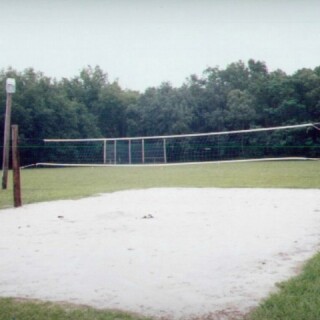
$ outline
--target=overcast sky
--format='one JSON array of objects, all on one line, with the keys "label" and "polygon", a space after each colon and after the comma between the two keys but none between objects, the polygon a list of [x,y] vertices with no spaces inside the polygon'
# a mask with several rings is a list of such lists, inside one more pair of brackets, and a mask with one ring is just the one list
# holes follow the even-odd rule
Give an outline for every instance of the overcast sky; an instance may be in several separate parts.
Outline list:
[{"label": "overcast sky", "polygon": [[320,65],[320,0],[131,0],[0,0],[0,69],[10,66],[19,71],[31,66],[37,71],[42,71],[47,76],[59,79],[63,77],[71,78],[78,75],[82,67],[99,65],[108,74],[111,81],[117,79],[122,87],[142,91],[151,86],[159,86],[162,82],[169,81],[174,86],[179,86],[192,74],[200,75],[208,67],[219,67],[223,70],[228,64],[241,60],[246,62],[251,58],[265,62],[270,70],[281,69],[290,74],[301,68],[313,68]]}]

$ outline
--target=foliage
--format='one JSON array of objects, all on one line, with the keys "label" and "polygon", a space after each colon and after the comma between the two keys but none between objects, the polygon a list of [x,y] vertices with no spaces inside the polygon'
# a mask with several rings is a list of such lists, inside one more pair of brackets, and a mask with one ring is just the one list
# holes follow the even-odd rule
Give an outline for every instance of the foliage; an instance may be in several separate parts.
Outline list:
[{"label": "foliage", "polygon": [[[46,156],[40,147],[44,138],[88,138],[180,134],[242,129],[312,122],[320,122],[320,67],[313,69],[302,69],[290,76],[279,70],[269,72],[265,63],[251,59],[247,64],[241,61],[232,63],[223,70],[216,68],[207,68],[200,77],[192,74],[181,87],[175,88],[169,83],[165,82],[156,88],[148,88],[142,93],[129,90],[123,90],[117,82],[110,82],[106,73],[98,66],[84,68],[75,78],[56,80],[30,68],[20,72],[10,68],[0,71],[0,87],[4,88],[6,77],[15,77],[17,84],[17,90],[13,97],[12,122],[19,125],[21,142],[31,146],[33,151],[23,151],[21,156],[22,164],[28,153],[32,152],[37,161],[45,161]],[[5,112],[5,90],[0,90],[0,140],[3,141],[4,116]],[[319,133],[311,132],[311,145],[319,145]],[[301,141],[295,140],[297,146]]]}]

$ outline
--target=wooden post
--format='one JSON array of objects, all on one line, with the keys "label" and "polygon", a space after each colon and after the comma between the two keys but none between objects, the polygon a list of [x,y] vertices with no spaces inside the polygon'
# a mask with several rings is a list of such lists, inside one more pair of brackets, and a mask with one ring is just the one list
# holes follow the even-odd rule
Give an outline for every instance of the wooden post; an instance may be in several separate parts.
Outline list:
[{"label": "wooden post", "polygon": [[9,160],[10,137],[10,131],[11,113],[12,93],[7,93],[6,105],[5,122],[4,135],[3,156],[3,165],[2,170],[3,168],[2,175],[2,189],[7,189],[8,174]]},{"label": "wooden post", "polygon": [[18,146],[18,126],[16,125],[12,125],[12,158],[13,180],[13,187],[14,203],[14,207],[18,207],[22,206],[21,193],[20,169],[19,153]]}]

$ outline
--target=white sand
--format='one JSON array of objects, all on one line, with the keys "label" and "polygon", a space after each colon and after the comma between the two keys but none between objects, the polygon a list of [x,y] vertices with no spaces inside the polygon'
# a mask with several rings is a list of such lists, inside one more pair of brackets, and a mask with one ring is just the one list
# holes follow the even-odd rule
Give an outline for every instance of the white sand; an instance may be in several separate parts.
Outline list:
[{"label": "white sand", "polygon": [[149,189],[145,190],[118,192],[80,200],[43,203],[0,211],[0,296],[9,296],[79,303],[101,308],[121,309],[153,316],[177,319],[188,319],[199,315],[212,314],[211,319],[225,319],[220,314],[231,315],[245,313],[276,288],[275,283],[285,280],[294,275],[303,262],[317,252],[320,240],[320,190],[252,189]]}]

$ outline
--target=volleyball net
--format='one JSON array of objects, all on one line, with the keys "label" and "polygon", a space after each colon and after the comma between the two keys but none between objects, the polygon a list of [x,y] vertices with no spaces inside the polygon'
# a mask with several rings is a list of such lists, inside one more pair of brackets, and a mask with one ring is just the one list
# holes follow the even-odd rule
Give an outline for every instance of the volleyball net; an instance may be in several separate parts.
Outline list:
[{"label": "volleyball net", "polygon": [[[25,166],[31,165],[44,166],[99,166],[122,165],[155,165],[193,163],[224,161],[246,161],[272,159],[320,159],[320,123],[307,123],[306,124],[292,125],[244,130],[177,135],[133,137],[113,138],[81,139],[45,139],[27,150],[23,150],[23,145],[20,151],[25,154],[22,158]],[[32,161],[33,157],[37,157],[37,161]]]}]

